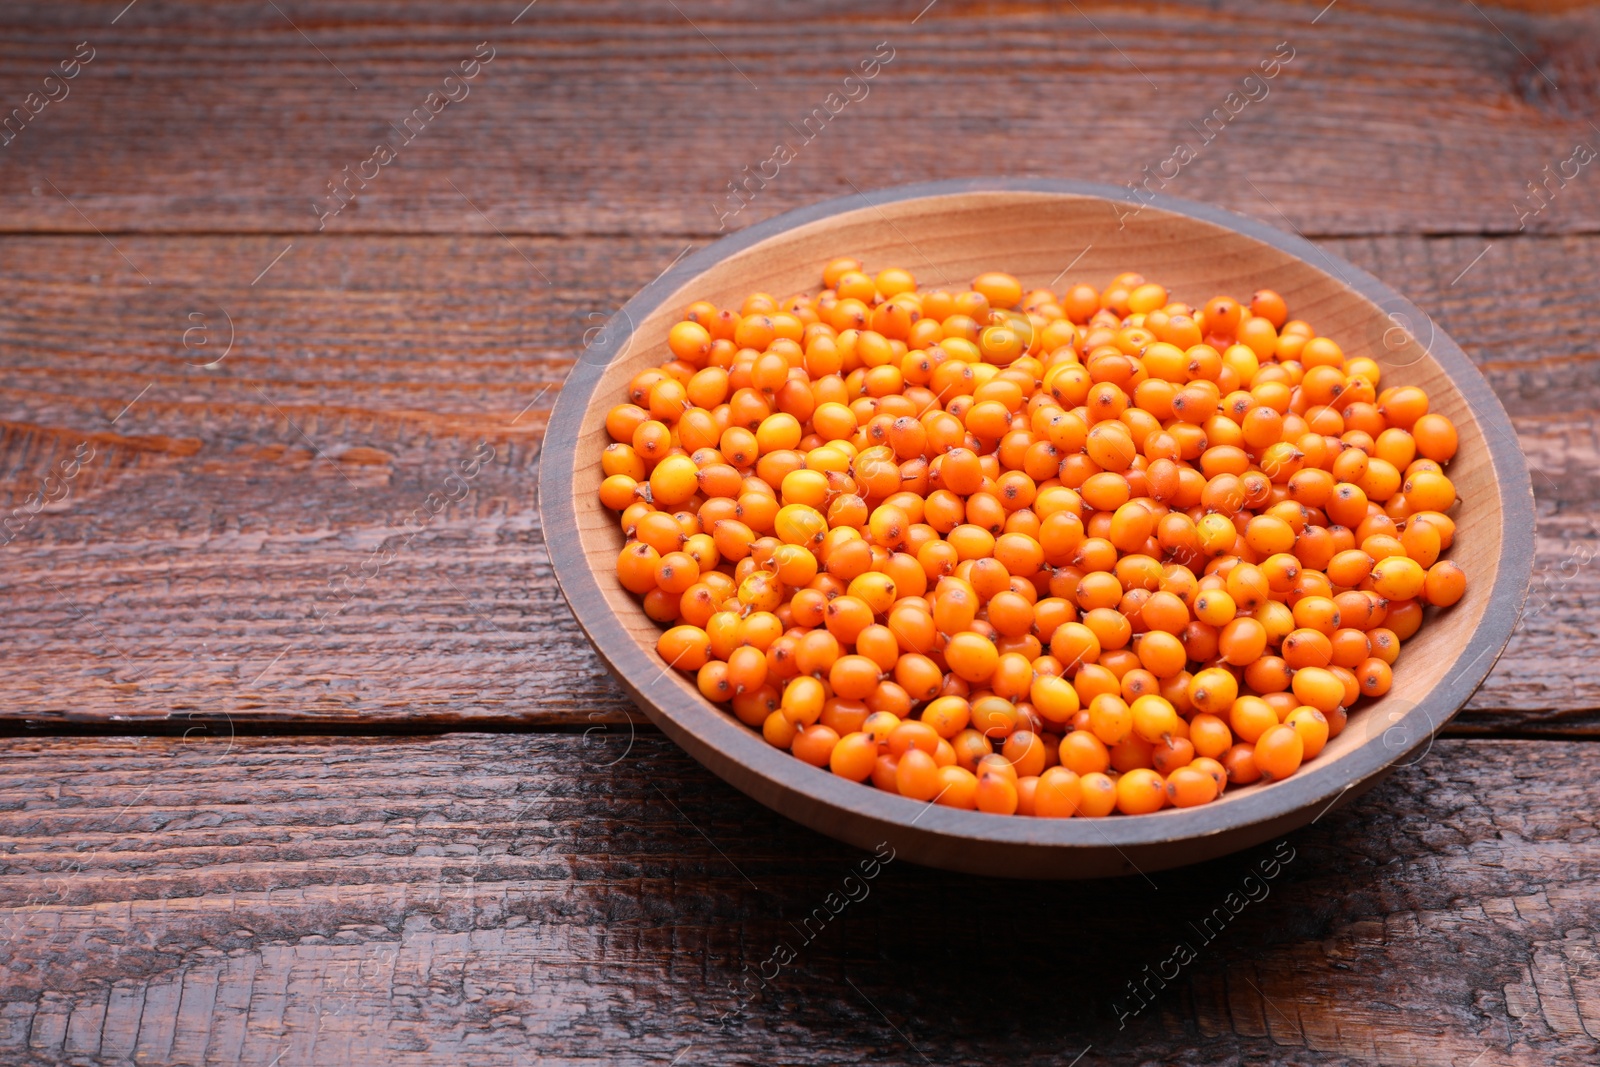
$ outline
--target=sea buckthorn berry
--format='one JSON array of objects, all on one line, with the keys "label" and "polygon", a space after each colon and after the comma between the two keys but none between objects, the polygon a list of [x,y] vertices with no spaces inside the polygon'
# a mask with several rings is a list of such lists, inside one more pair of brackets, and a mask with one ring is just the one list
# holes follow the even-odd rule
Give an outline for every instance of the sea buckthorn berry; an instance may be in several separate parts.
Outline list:
[{"label": "sea buckthorn berry", "polygon": [[1230,784],[1239,786],[1248,785],[1260,780],[1261,774],[1255,763],[1253,744],[1242,742],[1231,747],[1222,757],[1220,761],[1226,770],[1227,779]]},{"label": "sea buckthorn berry", "polygon": [[1305,705],[1310,706],[1326,714],[1346,704],[1344,685],[1331,670],[1313,667],[1309,667],[1295,672],[1292,684],[1294,695]]},{"label": "sea buckthorn berry", "polygon": [[974,773],[982,757],[993,754],[993,743],[979,731],[970,727],[959,732],[949,740],[956,757],[957,764]]},{"label": "sea buckthorn berry", "polygon": [[887,744],[888,753],[898,759],[912,749],[917,749],[932,755],[937,749],[941,739],[937,732],[928,724],[920,721],[903,721],[890,732]]},{"label": "sea buckthorn berry", "polygon": [[1132,727],[1135,733],[1146,741],[1154,743],[1171,736],[1179,728],[1180,720],[1172,704],[1158,695],[1146,695],[1138,698],[1129,705]]},{"label": "sea buckthorn berry", "polygon": [[618,573],[620,581],[629,592],[642,595],[656,588],[660,554],[653,546],[639,542],[634,542],[627,546],[619,556]]},{"label": "sea buckthorn berry", "polygon": [[1179,768],[1187,766],[1196,757],[1192,742],[1188,738],[1168,736],[1153,744],[1150,757],[1151,766],[1164,776]]},{"label": "sea buckthorn berry", "polygon": [[1269,634],[1261,622],[1251,617],[1238,617],[1223,627],[1218,637],[1218,649],[1222,657],[1227,663],[1241,667],[1253,662],[1265,653]]},{"label": "sea buckthorn berry", "polygon": [[692,586],[699,580],[700,570],[699,563],[686,552],[678,551],[665,554],[657,561],[656,586],[666,592],[680,595]]},{"label": "sea buckthorn berry", "polygon": [[697,626],[679,625],[664,632],[657,644],[657,651],[670,666],[686,671],[699,671],[710,659],[711,653],[710,640],[704,630]]},{"label": "sea buckthorn berry", "polygon": [[1420,388],[1413,386],[1403,386],[1388,390],[1379,396],[1379,407],[1390,425],[1407,430],[1411,429],[1417,421],[1427,413],[1429,405],[1427,394]]},{"label": "sea buckthorn berry", "polygon": [[1074,729],[1063,737],[1058,750],[1058,757],[1061,765],[1081,775],[1108,770],[1110,764],[1109,748],[1091,731],[1086,729]]},{"label": "sea buckthorn berry", "polygon": [[1281,646],[1283,654],[1282,661],[1290,670],[1305,667],[1326,667],[1333,661],[1333,646],[1331,638],[1320,631],[1308,628],[1301,628],[1293,631],[1283,638]]},{"label": "sea buckthorn berry", "polygon": [[1285,724],[1271,726],[1255,741],[1254,756],[1256,767],[1263,777],[1272,780],[1289,777],[1299,768],[1304,758],[1304,742],[1300,733],[1293,727]]},{"label": "sea buckthorn berry", "polygon": [[786,543],[814,549],[820,546],[828,528],[827,519],[813,507],[800,504],[787,504],[780,508],[775,516],[773,529],[777,536]]},{"label": "sea buckthorn berry", "polygon": [[1418,470],[1406,477],[1400,489],[1405,495],[1407,508],[1416,511],[1433,511],[1444,512],[1453,507],[1456,500],[1456,490],[1451,480],[1442,473],[1429,470]]},{"label": "sea buckthorn berry", "polygon": [[828,727],[818,724],[803,728],[797,733],[791,745],[791,752],[803,761],[817,767],[821,767],[829,763],[833,751],[840,739],[837,733]]},{"label": "sea buckthorn berry", "polygon": [[842,643],[854,643],[856,639],[873,621],[873,611],[862,599],[846,594],[836,597],[829,601],[824,611],[824,623],[828,633]]},{"label": "sea buckthorn berry", "polygon": [[1455,562],[1446,560],[1432,565],[1426,574],[1421,594],[1423,600],[1430,604],[1441,607],[1448,607],[1458,602],[1465,593],[1467,581],[1465,573]]},{"label": "sea buckthorn berry", "polygon": [[775,747],[786,750],[790,748],[800,728],[796,726],[780,712],[773,712],[766,717],[761,728],[764,739]]},{"label": "sea buckthorn berry", "polygon": [[1151,769],[1136,768],[1121,775],[1116,782],[1116,805],[1118,810],[1129,815],[1150,813],[1160,810],[1166,802],[1166,792],[1165,783],[1160,774]]},{"label": "sea buckthorn berry", "polygon": [[[989,739],[1002,741],[1018,728],[1020,718],[1015,703],[1005,698],[991,693],[973,697],[970,703],[971,725]],[[965,686],[965,681],[952,674],[948,677],[955,683]]]},{"label": "sea buckthorn berry", "polygon": [[1454,457],[1458,447],[1458,435],[1454,424],[1444,416],[1436,414],[1426,414],[1415,420],[1411,432],[1419,455],[1440,463],[1446,463]]},{"label": "sea buckthorn berry", "polygon": [[742,606],[747,610],[762,612],[772,612],[782,605],[784,594],[783,585],[774,574],[766,571],[752,571],[739,586],[737,595]]},{"label": "sea buckthorn berry", "polygon": [[[844,701],[835,695],[822,703],[822,714],[818,721],[841,737],[858,732],[865,728],[867,719],[872,715],[872,709],[860,701]],[[768,661],[771,661],[771,649],[768,649]],[[771,669],[767,677],[774,677]]]},{"label": "sea buckthorn berry", "polygon": [[1418,599],[1388,602],[1384,620],[1387,628],[1398,640],[1403,641],[1413,636],[1422,624],[1422,604]]},{"label": "sea buckthorn berry", "polygon": [[1226,788],[1228,780],[1227,770],[1219,760],[1207,757],[1197,757],[1190,765],[1190,767],[1205,774],[1212,779],[1216,789],[1216,796],[1221,796]]},{"label": "sea buckthorn berry", "polygon": [[1392,672],[1388,663],[1379,658],[1371,658],[1362,662],[1355,670],[1361,693],[1366,696],[1379,697],[1388,692],[1392,683]]},{"label": "sea buckthorn berry", "polygon": [[1200,592],[1194,599],[1194,613],[1196,618],[1209,625],[1217,627],[1224,626],[1234,618],[1238,612],[1238,608],[1233,598],[1223,589],[1211,589]]},{"label": "sea buckthorn berry", "polygon": [[967,681],[974,683],[986,682],[992,676],[999,661],[999,653],[991,639],[972,631],[964,631],[951,638],[943,651],[951,671]]},{"label": "sea buckthorn berry", "polygon": [[920,749],[911,749],[897,759],[896,783],[899,794],[914,800],[930,801],[939,793],[938,765],[930,754]]},{"label": "sea buckthorn berry", "polygon": [[879,753],[878,743],[869,735],[862,732],[855,732],[840,738],[831,751],[829,762],[830,768],[834,773],[853,781],[864,782],[870,777]]},{"label": "sea buckthorn berry", "polygon": [[934,803],[963,810],[974,810],[976,806],[976,794],[977,778],[971,771],[963,767],[954,765],[940,765],[938,771],[938,781],[939,791],[934,798]]},{"label": "sea buckthorn berry", "polygon": [[862,700],[872,693],[880,678],[880,669],[877,663],[865,656],[853,654],[840,657],[831,667],[829,673],[829,682],[835,694],[845,699]]},{"label": "sea buckthorn berry", "polygon": [[602,504],[610,509],[620,511],[626,508],[637,499],[639,483],[637,479],[625,474],[610,475],[603,481],[599,491],[599,497]]},{"label": "sea buckthorn berry", "polygon": [[1020,777],[1037,776],[1045,769],[1047,758],[1047,747],[1039,736],[1028,730],[1018,730],[1006,738],[1001,748],[1001,755],[1011,762]]},{"label": "sea buckthorn berry", "polygon": [[1215,667],[1199,671],[1191,678],[1188,691],[1192,706],[1200,711],[1215,715],[1225,714],[1232,706],[1238,695],[1238,681],[1231,672],[1223,668]]},{"label": "sea buckthorn berry", "polygon": [[698,322],[685,320],[674,324],[668,335],[668,347],[676,358],[688,362],[694,362],[703,358],[709,354],[712,338],[706,327]]},{"label": "sea buckthorn berry", "polygon": [[1431,568],[1437,560],[1442,550],[1442,539],[1437,528],[1426,522],[1407,522],[1405,528],[1401,531],[1399,539],[1406,555],[1417,562],[1424,569]]},{"label": "sea buckthorn berry", "polygon": [[1084,616],[1084,624],[1093,634],[1102,650],[1116,650],[1125,647],[1132,635],[1132,626],[1128,619],[1116,608],[1108,607],[1090,609]]},{"label": "sea buckthorn berry", "polygon": [[1019,637],[996,637],[996,648],[1001,654],[1001,660],[991,681],[991,687],[998,693],[1009,697],[1014,695],[1024,703],[1033,679],[1040,671],[1033,665],[1043,658],[1043,646],[1036,636],[1027,634]]},{"label": "sea buckthorn berry", "polygon": [[869,572],[857,576],[850,581],[848,589],[849,595],[859,598],[867,604],[874,614],[885,614],[896,602],[896,586],[892,578],[882,572]]},{"label": "sea buckthorn berry", "polygon": [[1104,693],[1094,697],[1089,704],[1089,728],[1098,739],[1107,745],[1115,745],[1124,740],[1133,729],[1133,718],[1130,706],[1118,696],[1110,693]]},{"label": "sea buckthorn berry", "polygon": [[1423,590],[1427,574],[1416,561],[1402,555],[1385,558],[1374,566],[1370,575],[1373,587],[1379,594],[1391,600],[1405,600],[1418,596]]},{"label": "sea buckthorn berry", "polygon": [[1271,289],[1257,290],[1250,300],[1249,307],[1252,315],[1263,319],[1281,331],[1288,317],[1287,304],[1281,296]]},{"label": "sea buckthorn berry", "polygon": [[964,731],[970,721],[970,706],[965,699],[955,696],[941,696],[930,702],[921,712],[921,721],[927,724],[942,738],[948,740],[955,737]]},{"label": "sea buckthorn berry", "polygon": [[1208,803],[1218,796],[1218,782],[1204,770],[1186,766],[1177,769],[1166,778],[1165,786],[1169,803],[1176,807],[1191,807]]},{"label": "sea buckthorn berry", "polygon": [[1348,707],[1356,702],[1361,695],[1360,683],[1354,671],[1335,666],[1328,670],[1339,680],[1344,690],[1344,707]]},{"label": "sea buckthorn berry", "polygon": [[1247,695],[1238,698],[1234,703],[1229,714],[1229,725],[1233,734],[1245,742],[1253,744],[1267,728],[1278,724],[1280,720],[1270,704],[1261,698]]},{"label": "sea buckthorn berry", "polygon": [[1034,796],[1038,782],[1038,776],[1025,776],[1018,779],[1016,784],[1018,800],[1016,814],[1031,817],[1036,815],[1034,804]]},{"label": "sea buckthorn berry", "polygon": [[985,813],[1007,815],[1014,814],[1018,807],[1018,791],[1014,774],[1009,776],[980,761],[981,772],[977,776],[978,780],[974,798],[977,809]]},{"label": "sea buckthorn berry", "polygon": [[1117,799],[1117,786],[1114,780],[1103,772],[1092,772],[1080,777],[1080,790],[1079,815],[1096,818],[1110,815],[1116,809]]},{"label": "sea buckthorn berry", "polygon": [[734,690],[735,695],[760,690],[765,684],[768,671],[768,660],[762,651],[749,645],[744,645],[732,650],[727,657],[728,669],[728,679]]},{"label": "sea buckthorn berry", "polygon": [[1330,559],[1326,571],[1327,576],[1336,586],[1353,587],[1358,585],[1369,576],[1376,561],[1365,552],[1358,549],[1349,549],[1338,553]]},{"label": "sea buckthorn berry", "polygon": [[1012,275],[1001,272],[988,272],[979,275],[972,281],[972,290],[983,297],[988,307],[999,308],[1013,308],[1022,300],[1023,292],[1021,283]]},{"label": "sea buckthorn berry", "polygon": [[1301,706],[1293,710],[1284,721],[1284,724],[1295,729],[1300,735],[1303,746],[1303,759],[1314,759],[1322,750],[1330,736],[1329,720],[1320,710],[1306,706]]},{"label": "sea buckthorn berry", "polygon": [[1138,637],[1136,651],[1141,664],[1158,679],[1173,677],[1185,668],[1187,652],[1180,638],[1164,631],[1153,630]]},{"label": "sea buckthorn berry", "polygon": [[1034,813],[1037,818],[1067,818],[1079,814],[1082,792],[1080,776],[1070,768],[1055,766],[1042,771],[1034,791]]},{"label": "sea buckthorn berry", "polygon": [[807,726],[818,721],[822,713],[828,694],[821,682],[811,677],[803,676],[792,679],[785,688],[780,703],[780,710],[790,721],[802,726]]},{"label": "sea buckthorn berry", "polygon": [[1220,756],[1234,743],[1231,729],[1223,719],[1215,715],[1202,713],[1194,716],[1189,721],[1189,740],[1197,754],[1202,757],[1215,758]]}]

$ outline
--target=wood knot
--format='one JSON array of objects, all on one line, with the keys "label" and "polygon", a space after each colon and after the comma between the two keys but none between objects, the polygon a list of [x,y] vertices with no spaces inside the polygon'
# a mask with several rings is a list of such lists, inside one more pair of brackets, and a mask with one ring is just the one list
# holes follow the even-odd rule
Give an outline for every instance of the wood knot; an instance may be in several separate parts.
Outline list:
[{"label": "wood knot", "polygon": [[1517,51],[1506,57],[1515,95],[1524,102],[1562,120],[1580,122],[1600,109],[1600,13],[1590,11],[1542,20],[1536,26],[1525,21],[1508,19],[1499,23]]}]

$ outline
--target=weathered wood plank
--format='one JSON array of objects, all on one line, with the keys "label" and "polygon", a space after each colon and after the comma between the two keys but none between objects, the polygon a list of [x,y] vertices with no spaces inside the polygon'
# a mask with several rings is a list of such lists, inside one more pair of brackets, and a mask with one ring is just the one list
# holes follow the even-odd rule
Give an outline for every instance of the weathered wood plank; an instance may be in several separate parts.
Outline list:
[{"label": "weathered wood plank", "polygon": [[[134,720],[426,724],[620,721],[632,708],[575,629],[549,573],[533,500],[544,414],[589,329],[686,247],[675,239],[520,240],[515,251],[499,238],[347,238],[300,242],[253,287],[249,279],[284,248],[277,237],[116,238],[118,248],[163,291],[154,295],[99,236],[0,239],[0,431],[0,501],[7,516],[86,443],[95,450],[56,504],[29,518],[0,551],[0,596],[8,615],[9,700],[0,718],[41,722]],[[1481,239],[1384,238],[1329,243],[1415,298],[1479,360],[1509,406],[1532,464],[1541,510],[1538,614],[1529,619],[1461,724],[1463,728],[1596,733],[1600,693],[1594,630],[1582,620],[1600,594],[1592,559],[1597,551],[1600,378],[1583,286],[1600,270],[1600,238],[1501,240],[1470,272],[1449,284],[1485,245]],[[462,498],[412,536],[409,517],[483,441],[495,451]],[[223,360],[182,342],[189,307],[206,308],[219,345],[226,312],[235,342]],[[519,252],[545,268],[556,284],[536,284]]]},{"label": "weathered wood plank", "polygon": [[[1591,801],[1600,750],[1583,743],[1446,741],[1370,795],[1272,847],[1152,878],[1061,886],[958,877],[867,858],[767,813],[702,772],[666,741],[621,730],[589,738],[466,735],[411,741],[61,739],[0,744],[0,1047],[7,1062],[182,1063],[499,1063],[832,1062],[1065,1063],[1091,1045],[1090,1063],[1215,1062],[1575,1065],[1600,1055],[1599,843]],[[1126,984],[1148,981],[1149,1006],[1139,1012]],[[1196,954],[1186,966],[1172,962],[1180,943]]]},{"label": "weathered wood plank", "polygon": [[[928,175],[1065,174],[1123,185],[1157,172],[1183,142],[1196,154],[1168,184],[1168,192],[1273,215],[1278,206],[1312,234],[1514,231],[1516,201],[1595,133],[1583,119],[1598,97],[1594,7],[1541,14],[1433,0],[1376,5],[1311,3],[1002,5],[944,0],[919,17],[920,1],[867,12],[839,1],[807,8],[801,48],[788,10],[730,0],[671,5],[542,1],[453,4],[446,20],[433,3],[225,6],[145,3],[118,17],[121,4],[10,4],[0,16],[1,107],[16,109],[85,41],[94,57],[0,152],[0,226],[15,231],[315,232],[330,189],[388,143],[397,160],[367,167],[356,201],[326,224],[334,232],[708,233],[825,197]],[[1574,233],[1600,225],[1600,185],[1585,173],[1560,190],[1531,226]],[[399,127],[482,42],[495,56],[408,144]],[[731,221],[730,186],[760,171],[781,141],[796,153]],[[883,41],[893,57],[863,88],[842,83]],[[1293,57],[1266,83],[1243,84],[1282,44]]]},{"label": "weathered wood plank", "polygon": [[[1296,857],[1136,1016],[1125,984],[1160,970],[1272,848],[1144,882],[1067,887],[1016,885],[887,866],[835,920],[825,908],[863,857],[755,808],[646,729],[578,634],[550,578],[532,496],[545,410],[589,329],[682,251],[716,234],[729,183],[760,163],[880,39],[897,50],[879,78],[726,226],[828,196],[935,174],[1064,174],[1123,184],[1162,161],[1280,39],[1296,49],[1283,74],[1167,187],[1318,235],[1487,233],[1485,237],[1356,237],[1327,243],[1414,297],[1478,359],[1512,411],[1541,498],[1539,604],[1456,730],[1600,735],[1594,628],[1598,366],[1588,313],[1600,244],[1592,235],[1505,239],[1526,184],[1570,155],[1600,97],[1596,6],[1528,0],[1517,11],[1452,3],[1030,6],[919,1],[891,14],[834,3],[810,7],[801,38],[788,11],[720,0],[679,5],[503,3],[230,7],[114,2],[0,10],[0,117],[87,38],[96,57],[0,156],[1,230],[0,354],[0,505],[7,514],[81,446],[94,449],[56,502],[0,547],[6,730],[138,722],[185,738],[0,740],[0,1060],[42,1063],[996,1063],[1201,1063],[1592,1064],[1600,1055],[1593,749],[1573,743],[1441,742],[1424,763],[1288,841]],[[497,48],[466,100],[452,105],[318,237],[312,203],[482,41]],[[573,733],[390,740],[246,740],[242,729],[565,724]],[[1600,187],[1586,169],[1528,222],[1536,233],[1579,235],[1600,224]],[[481,442],[495,449],[464,497],[411,536],[405,520]],[[781,944],[798,953],[764,989],[753,978]]]},{"label": "weathered wood plank", "polygon": [[[567,282],[559,292],[529,285],[524,261],[497,238],[316,242],[292,251],[253,289],[249,278],[284,247],[273,239],[118,240],[119,247],[166,291],[95,286],[97,270],[128,267],[96,238],[0,243],[0,260],[19,297],[2,315],[0,469],[10,512],[86,439],[96,451],[56,505],[32,518],[6,547],[5,588],[31,615],[9,646],[19,660],[39,653],[79,675],[64,689],[42,675],[21,685],[16,709],[50,718],[280,716],[343,722],[417,718],[587,721],[591,713],[617,718],[629,707],[572,624],[544,560],[533,497],[544,416],[585,330],[611,313],[635,283],[605,280],[607,258],[620,258],[647,279],[684,247],[676,242],[546,242],[534,253]],[[181,343],[189,306],[205,309],[225,345],[218,307],[235,323],[234,346],[216,367]],[[486,443],[493,452],[463,498],[414,532],[413,513]],[[129,614],[112,620],[104,608],[130,594]],[[109,569],[88,588],[78,579],[103,564]]]}]

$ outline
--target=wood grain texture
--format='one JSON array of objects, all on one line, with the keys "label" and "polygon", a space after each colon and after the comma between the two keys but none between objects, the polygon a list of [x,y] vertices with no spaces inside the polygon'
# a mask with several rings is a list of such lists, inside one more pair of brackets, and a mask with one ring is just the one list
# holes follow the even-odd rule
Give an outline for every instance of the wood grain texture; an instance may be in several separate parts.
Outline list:
[{"label": "wood grain texture", "polygon": [[[742,983],[843,883],[862,857],[758,809],[642,726],[629,750],[630,703],[600,668],[550,581],[531,493],[549,400],[590,330],[685,249],[715,237],[728,192],[883,39],[896,58],[727,228],[831,195],[929,177],[1007,173],[1129,182],[1160,162],[1283,39],[1297,57],[1166,190],[1301,228],[1410,296],[1459,339],[1503,397],[1534,470],[1545,609],[1526,622],[1456,730],[1600,734],[1594,607],[1600,369],[1588,309],[1599,262],[1600,185],[1589,167],[1513,238],[1519,197],[1596,131],[1598,6],[1561,0],[1206,4],[1037,4],[942,0],[871,11],[832,0],[805,11],[719,0],[663,5],[545,1],[231,4],[0,4],[0,117],[88,39],[96,57],[0,156],[0,522],[85,442],[97,455],[0,550],[2,730],[167,729],[185,739],[0,741],[0,1062],[88,1064],[1072,1062],[1090,1063],[1591,1064],[1600,1058],[1592,751],[1574,743],[1441,742],[1423,763],[1290,840],[1298,857],[1156,1004],[1118,1031],[1111,1003],[1243,879],[1236,861],[1071,891],[939,875],[894,863],[723,1030]],[[312,203],[483,40],[498,49],[465,101],[450,107],[319,236]],[[447,508],[346,600],[339,578],[405,540],[404,520],[482,440],[497,449],[463,500]],[[568,726],[537,736],[247,741],[245,730],[460,727]]]},{"label": "wood grain texture", "polygon": [[[803,47],[795,47],[793,15],[784,9],[725,0],[670,5],[545,0],[518,18],[520,0],[468,3],[211,5],[143,2],[111,24],[122,4],[9,5],[0,15],[0,102],[9,112],[85,39],[96,51],[61,102],[47,105],[0,155],[0,224],[11,231],[315,232],[317,199],[372,152],[481,41],[496,51],[461,103],[447,105],[328,228],[330,232],[703,233],[717,228],[730,188],[786,141],[798,155],[728,227],[832,195],[928,176],[1057,175],[1122,184],[1141,180],[1186,141],[1199,153],[1167,191],[1252,211],[1273,201],[1310,234],[1514,231],[1524,186],[1597,135],[1584,120],[1600,97],[1595,7],[1539,13],[1437,0],[1377,4],[1305,2],[1215,5],[990,3],[964,0],[891,4],[871,12],[841,0],[807,6]],[[803,124],[880,41],[895,49],[863,100],[849,104],[811,140]],[[1196,130],[1283,41],[1295,58],[1207,144]],[[1538,229],[1593,229],[1600,224],[1600,183],[1581,177],[1531,224]]]},{"label": "wood grain texture", "polygon": [[[1580,743],[1446,741],[1363,799],[1276,844],[1183,871],[1075,886],[1000,882],[869,860],[761,809],[714,779],[666,741],[620,731],[588,738],[466,735],[411,741],[89,739],[6,742],[0,749],[0,1057],[11,1063],[481,1064],[684,1063],[1066,1063],[1092,1044],[1085,1062],[1356,1064],[1578,1066],[1600,1056],[1600,844],[1591,803],[1600,750]],[[1148,966],[1171,980],[1140,1013],[1126,990]],[[752,978],[780,945],[796,954],[763,988]],[[1175,978],[1167,962],[1180,942],[1197,955]]]},{"label": "wood grain texture", "polygon": [[[253,287],[249,282],[289,241],[272,237],[115,237],[116,245],[162,292],[158,298],[100,236],[0,239],[0,511],[8,515],[86,440],[97,450],[59,501],[35,516],[0,551],[0,599],[13,625],[3,649],[11,695],[0,719],[43,723],[137,721],[184,729],[199,719],[336,724],[581,723],[637,714],[590,650],[549,576],[533,498],[544,418],[586,335],[693,242],[664,238],[570,240],[455,237],[342,238],[300,241]],[[1584,614],[1600,593],[1600,527],[1595,411],[1600,408],[1600,364],[1586,318],[1586,281],[1600,271],[1600,238],[1572,236],[1501,240],[1452,286],[1487,238],[1357,238],[1326,245],[1411,296],[1474,356],[1514,418],[1541,510],[1535,590],[1541,602],[1456,728],[1600,733],[1600,656]],[[409,539],[406,519],[483,440],[497,450],[464,497]],[[212,369],[192,365],[215,357],[183,347],[188,308],[223,309],[234,322],[234,348]],[[341,583],[367,564],[368,582],[354,590]],[[542,265],[555,284],[542,285],[522,257]],[[397,555],[380,566],[369,561],[387,544]]]}]

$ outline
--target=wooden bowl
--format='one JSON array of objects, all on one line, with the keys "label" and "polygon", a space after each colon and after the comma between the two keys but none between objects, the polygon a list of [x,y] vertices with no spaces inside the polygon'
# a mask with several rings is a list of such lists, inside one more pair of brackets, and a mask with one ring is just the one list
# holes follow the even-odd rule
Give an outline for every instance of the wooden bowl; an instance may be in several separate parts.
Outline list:
[{"label": "wooden bowl", "polygon": [[[731,235],[676,264],[626,304],[579,360],[560,394],[545,437],[540,496],[544,531],[555,574],[582,628],[652,721],[701,763],[756,800],[820,832],[869,850],[884,842],[913,863],[991,875],[1068,878],[1147,872],[1192,863],[1257,844],[1317,819],[1421,754],[1487,675],[1514,628],[1532,569],[1534,513],[1529,477],[1506,414],[1469,358],[1413,305],[1366,273],[1304,240],[1214,207],[1159,196],[1137,212],[1123,189],[1086,183],[1028,179],[935,182],[840,198],[785,214]],[[654,649],[660,629],[618,583],[614,567],[623,542],[614,516],[597,502],[605,416],[634,374],[665,360],[667,330],[695,298],[736,307],[748,293],[816,291],[823,263],[838,255],[854,255],[874,269],[896,264],[915,272],[921,285],[963,286],[982,269],[1011,271],[1030,289],[1086,280],[1099,288],[1124,269],[1138,271],[1194,304],[1221,292],[1245,298],[1262,286],[1280,291],[1291,309],[1356,356],[1372,356],[1384,365],[1382,384],[1418,384],[1458,427],[1461,447],[1448,470],[1462,497],[1452,557],[1469,573],[1468,593],[1454,608],[1434,612],[1402,652],[1388,696],[1364,703],[1323,753],[1286,781],[1233,789],[1212,805],[1140,816],[1057,820],[995,816],[924,804],[834,776],[799,761],[700,696],[691,680],[668,668]]]}]

